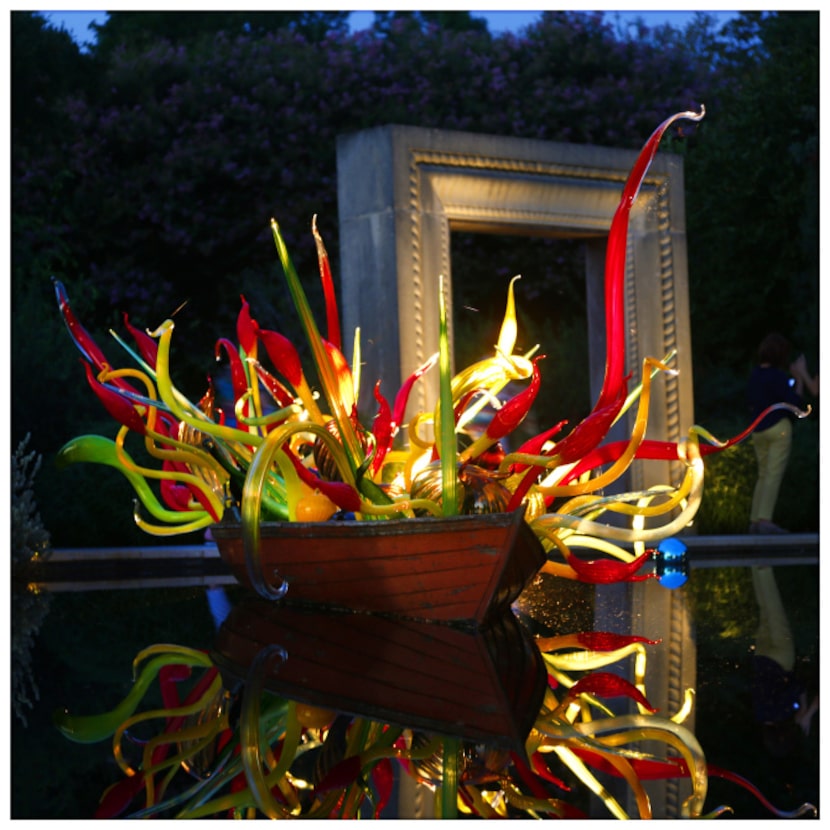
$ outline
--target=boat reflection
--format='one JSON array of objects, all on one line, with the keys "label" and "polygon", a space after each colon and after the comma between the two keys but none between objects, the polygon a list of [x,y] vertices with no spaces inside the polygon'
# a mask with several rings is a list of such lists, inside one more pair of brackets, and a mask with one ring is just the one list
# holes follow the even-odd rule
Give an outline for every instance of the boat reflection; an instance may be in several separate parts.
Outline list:
[{"label": "boat reflection", "polygon": [[510,611],[493,618],[486,627],[468,629],[422,621],[354,613],[334,613],[277,603],[250,596],[236,605],[221,625],[212,657],[228,690],[241,687],[263,649],[280,648],[285,659],[265,661],[264,687],[285,697],[308,704],[387,723],[514,749],[522,746],[539,711],[547,681],[546,667],[530,635]]}]

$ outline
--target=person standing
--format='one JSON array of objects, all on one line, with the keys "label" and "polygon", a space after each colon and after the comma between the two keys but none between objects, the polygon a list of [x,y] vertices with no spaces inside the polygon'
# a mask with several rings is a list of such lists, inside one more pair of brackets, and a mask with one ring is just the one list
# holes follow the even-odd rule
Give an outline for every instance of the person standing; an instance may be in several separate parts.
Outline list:
[{"label": "person standing", "polygon": [[[753,494],[749,531],[755,534],[784,533],[788,532],[772,521],[782,479],[789,460],[792,437],[792,422],[790,413],[785,410],[776,410],[765,416],[751,436],[758,467],[758,475]],[[795,377],[789,372],[790,342],[780,333],[771,333],[764,338],[758,349],[758,364],[753,369],[749,381],[748,396],[751,418],[756,418],[768,407],[776,403],[788,403],[800,408],[803,404],[804,375],[800,373]]]}]

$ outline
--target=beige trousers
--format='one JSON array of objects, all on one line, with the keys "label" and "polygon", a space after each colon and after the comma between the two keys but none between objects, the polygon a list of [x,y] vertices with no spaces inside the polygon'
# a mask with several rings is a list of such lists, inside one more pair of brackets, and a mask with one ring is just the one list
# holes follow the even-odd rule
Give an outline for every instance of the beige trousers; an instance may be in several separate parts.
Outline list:
[{"label": "beige trousers", "polygon": [[753,433],[752,440],[758,464],[758,476],[754,490],[750,518],[751,522],[762,520],[771,521],[778,496],[782,479],[789,459],[792,439],[792,425],[789,418],[784,418],[772,427],[763,431]]}]

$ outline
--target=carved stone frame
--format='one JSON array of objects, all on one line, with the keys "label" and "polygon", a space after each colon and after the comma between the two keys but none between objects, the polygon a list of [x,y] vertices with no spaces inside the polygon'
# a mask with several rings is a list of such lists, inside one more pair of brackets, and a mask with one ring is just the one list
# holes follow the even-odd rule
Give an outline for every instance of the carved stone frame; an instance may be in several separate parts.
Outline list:
[{"label": "carved stone frame", "polygon": [[[602,383],[605,361],[604,270],[605,241],[625,181],[637,155],[634,151],[391,125],[337,138],[341,297],[345,333],[360,325],[364,370],[360,401],[372,402],[371,387],[381,377],[386,395],[394,395],[401,381],[438,348],[438,275],[451,281],[450,232],[456,230],[579,237],[586,239],[586,274],[592,395],[595,400]],[[682,158],[658,152],[631,212],[626,277],[627,367],[638,384],[644,356],[661,358],[674,349],[677,376],[662,375],[653,387],[647,437],[677,442],[694,421]],[[664,646],[649,654],[650,693],[654,704],[669,714],[679,709],[685,688],[694,685],[696,657],[682,592],[669,592],[651,582],[602,589],[597,599],[597,627],[663,639]],[[651,462],[633,465],[627,485],[637,489],[680,477],[678,463]],[[656,815],[676,816],[680,797],[675,782],[650,789]],[[437,397],[437,373],[413,388],[411,409],[431,409]],[[630,435],[631,424],[618,423],[618,437]],[[446,291],[450,321],[452,291]]]},{"label": "carved stone frame", "polygon": [[[604,244],[624,181],[637,154],[633,151],[409,127],[385,126],[337,138],[341,295],[345,331],[361,326],[366,383],[382,376],[387,392],[438,348],[437,295],[439,274],[451,281],[450,231],[459,230],[576,236],[588,239],[587,293],[589,308],[592,395],[600,389],[604,368]],[[643,356],[661,357],[676,348],[678,377],[666,377],[655,389],[649,435],[676,441],[693,419],[682,158],[658,153],[632,210],[626,291],[628,327],[627,362],[635,384],[639,379]],[[432,406],[437,395],[437,379],[433,375],[413,389],[413,408],[422,409]]]}]

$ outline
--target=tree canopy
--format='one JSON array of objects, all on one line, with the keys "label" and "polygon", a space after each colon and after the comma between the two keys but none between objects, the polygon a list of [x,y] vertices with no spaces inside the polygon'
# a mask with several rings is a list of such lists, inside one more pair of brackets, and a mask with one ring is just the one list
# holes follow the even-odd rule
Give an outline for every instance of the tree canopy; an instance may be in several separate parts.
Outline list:
[{"label": "tree canopy", "polygon": [[158,40],[164,40],[176,45],[187,45],[222,32],[230,36],[241,35],[257,38],[284,29],[300,34],[316,43],[333,31],[345,31],[349,12],[291,11],[278,13],[258,11],[109,11],[105,24],[91,24],[96,34],[95,55],[104,57],[117,48],[131,49],[144,47]]}]

